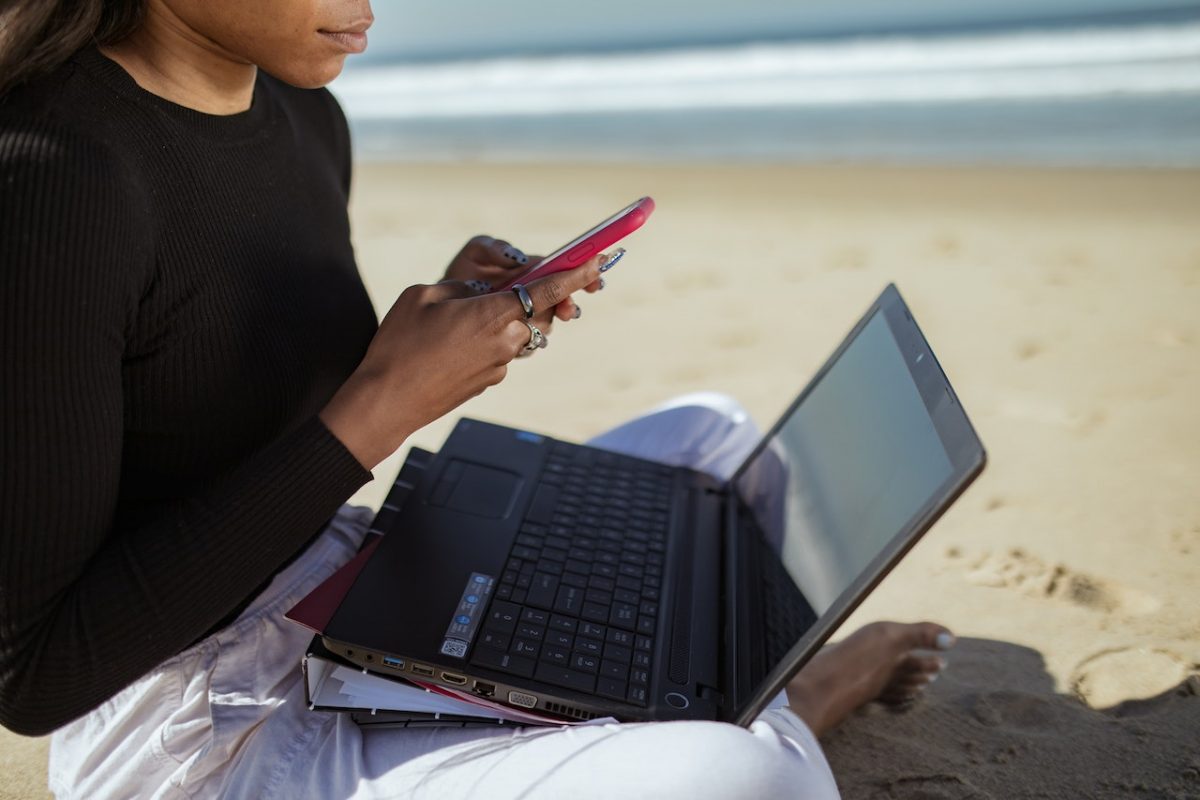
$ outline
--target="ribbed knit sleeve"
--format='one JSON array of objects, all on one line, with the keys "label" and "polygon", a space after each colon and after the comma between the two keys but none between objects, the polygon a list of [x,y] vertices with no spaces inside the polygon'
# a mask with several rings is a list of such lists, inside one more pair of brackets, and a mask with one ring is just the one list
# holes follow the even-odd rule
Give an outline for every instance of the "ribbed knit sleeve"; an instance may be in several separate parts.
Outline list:
[{"label": "ribbed knit sleeve", "polygon": [[155,233],[148,207],[155,200],[129,168],[104,148],[46,123],[0,128],[0,724],[20,733],[43,734],[83,714],[201,636],[252,593],[304,545],[370,475],[315,416],[303,420],[223,474],[214,476],[192,495],[163,502],[134,523],[119,522],[126,403],[122,369],[127,340],[141,296],[152,289]]}]

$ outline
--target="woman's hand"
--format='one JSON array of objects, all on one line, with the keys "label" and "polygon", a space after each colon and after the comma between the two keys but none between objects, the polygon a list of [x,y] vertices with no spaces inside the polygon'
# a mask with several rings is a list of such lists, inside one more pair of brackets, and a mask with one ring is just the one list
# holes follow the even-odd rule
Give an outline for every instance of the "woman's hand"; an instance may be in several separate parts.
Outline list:
[{"label": "woman's hand", "polygon": [[[467,282],[481,282],[491,287],[503,286],[518,275],[539,263],[541,258],[537,256],[528,256],[505,240],[482,235],[472,238],[452,260],[446,270],[443,279]],[[579,318],[582,313],[579,306],[569,297],[554,308],[554,316],[563,321]],[[601,288],[599,279],[582,288],[592,294]]]},{"label": "woman's hand", "polygon": [[528,256],[505,240],[481,235],[472,237],[451,261],[444,274],[443,280],[468,281],[482,281],[497,286],[507,282],[520,272],[537,263],[540,259]]},{"label": "woman's hand", "polygon": [[[403,292],[383,320],[361,364],[321,412],[321,419],[368,470],[395,451],[410,434],[505,379],[508,364],[531,340],[521,304],[511,291],[480,295],[459,281],[410,287]],[[533,323],[546,332],[552,318],[575,291],[597,284],[603,256],[596,257],[578,268],[538,279],[527,286],[536,313]]]}]

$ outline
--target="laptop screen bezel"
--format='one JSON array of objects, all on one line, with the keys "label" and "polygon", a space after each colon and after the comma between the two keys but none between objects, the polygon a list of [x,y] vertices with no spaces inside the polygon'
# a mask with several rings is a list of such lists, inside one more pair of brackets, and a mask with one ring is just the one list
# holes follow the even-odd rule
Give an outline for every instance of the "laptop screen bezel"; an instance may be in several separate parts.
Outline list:
[{"label": "laptop screen bezel", "polygon": [[[776,665],[772,667],[747,697],[736,697],[737,680],[728,685],[732,699],[727,720],[747,727],[806,662],[985,467],[986,453],[937,359],[895,285],[889,284],[781,417],[740,466],[727,485],[731,503],[737,503],[737,482],[756,457],[763,451],[876,314],[883,314],[952,466],[951,473],[926,502]],[[745,593],[753,588],[739,585],[733,595],[735,603],[745,602]],[[731,541],[725,550],[727,555],[736,550]],[[737,528],[729,528],[730,539],[737,535]],[[737,641],[736,635],[727,640]]]}]

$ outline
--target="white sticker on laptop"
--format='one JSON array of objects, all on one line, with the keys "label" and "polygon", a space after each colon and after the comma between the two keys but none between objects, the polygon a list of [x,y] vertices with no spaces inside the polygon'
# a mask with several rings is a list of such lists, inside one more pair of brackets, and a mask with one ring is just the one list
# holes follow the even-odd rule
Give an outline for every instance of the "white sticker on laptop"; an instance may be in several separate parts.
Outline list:
[{"label": "white sticker on laptop", "polygon": [[471,642],[477,630],[495,585],[495,579],[491,576],[479,573],[471,573],[446,632],[440,653],[453,658],[465,658]]},{"label": "white sticker on laptop", "polygon": [[468,642],[458,639],[446,638],[440,650],[441,654],[455,658],[465,658],[468,647]]}]

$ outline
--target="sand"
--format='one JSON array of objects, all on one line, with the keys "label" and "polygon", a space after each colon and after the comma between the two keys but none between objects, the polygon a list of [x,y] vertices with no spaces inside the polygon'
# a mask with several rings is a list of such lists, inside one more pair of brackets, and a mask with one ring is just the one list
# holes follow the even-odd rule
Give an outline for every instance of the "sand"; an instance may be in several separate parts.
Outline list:
[{"label": "sand", "polygon": [[[760,167],[717,168],[414,166],[368,165],[359,165],[352,209],[357,253],[372,296],[382,311],[408,283],[433,280],[462,241],[477,232],[504,236],[531,252],[548,249],[641,194],[655,195],[660,208],[598,296],[583,298],[584,318],[556,328],[550,349],[513,367],[506,382],[460,409],[462,413],[576,439],[588,437],[672,395],[705,388],[734,394],[763,425],[773,420],[887,281],[899,284],[990,451],[989,469],[853,616],[847,628],[875,619],[939,619],[964,637],[928,696],[900,713],[869,707],[826,739],[829,754],[846,798],[1200,797],[1200,459],[1200,173]],[[44,743],[2,735],[3,797],[44,795]],[[359,500],[377,505],[399,461],[381,466]],[[436,450],[458,413],[415,434],[411,443]]]}]

